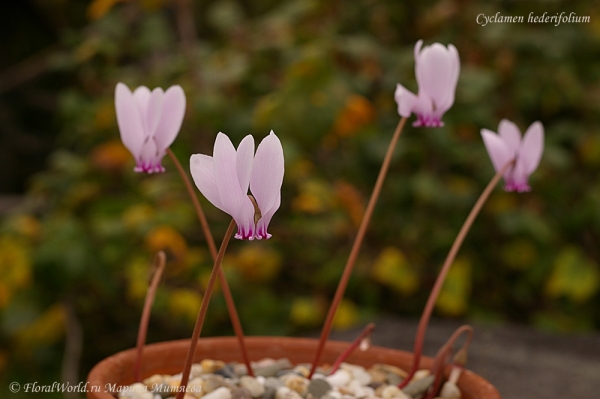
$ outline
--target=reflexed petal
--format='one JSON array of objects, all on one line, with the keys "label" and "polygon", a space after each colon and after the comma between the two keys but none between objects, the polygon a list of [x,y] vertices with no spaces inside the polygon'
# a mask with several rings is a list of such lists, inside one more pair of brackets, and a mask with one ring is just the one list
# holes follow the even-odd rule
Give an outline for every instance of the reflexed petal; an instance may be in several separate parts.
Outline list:
[{"label": "reflexed petal", "polygon": [[250,185],[251,191],[261,211],[270,209],[273,205],[280,194],[284,173],[284,160],[283,149],[280,141],[272,130],[269,135],[262,140],[257,149],[252,170]]},{"label": "reflexed petal", "polygon": [[139,86],[134,90],[133,95],[138,108],[143,119],[145,119],[148,113],[148,106],[150,99],[151,95],[151,91],[145,86]]},{"label": "reflexed petal", "polygon": [[498,134],[506,144],[511,153],[512,156],[517,156],[521,143],[521,137],[520,130],[516,124],[506,119],[502,119],[499,125],[498,130]]},{"label": "reflexed petal", "polygon": [[257,222],[256,227],[256,237],[259,239],[269,239],[272,235],[268,233],[267,229],[270,222],[274,214],[280,206],[281,200],[281,194],[279,193],[276,199],[271,208],[262,213],[262,218]]},{"label": "reflexed petal", "polygon": [[403,117],[410,117],[411,113],[413,113],[415,106],[417,102],[417,97],[411,92],[404,88],[401,84],[397,84],[394,96],[397,103],[399,115]]},{"label": "reflexed petal", "polygon": [[150,139],[146,139],[142,147],[141,152],[139,156],[136,160],[137,164],[136,168],[134,170],[137,172],[147,172],[149,173],[160,172],[164,171],[160,165],[160,158],[157,163],[157,149],[154,140]]},{"label": "reflexed petal", "polygon": [[151,93],[150,97],[148,101],[147,109],[145,117],[144,116],[145,122],[146,132],[149,137],[154,137],[159,123],[161,118],[162,109],[164,92],[161,88],[155,88]]},{"label": "reflexed petal", "polygon": [[415,73],[416,75],[416,70],[419,63],[421,53],[421,49],[423,44],[423,40],[421,38],[415,45],[414,51],[415,67]]},{"label": "reflexed petal", "polygon": [[237,174],[236,161],[236,151],[228,136],[219,132],[215,142],[213,156],[215,176],[217,180],[217,187],[223,210],[235,218],[237,214],[242,208],[247,197],[241,190]]},{"label": "reflexed petal", "polygon": [[200,191],[206,198],[209,201],[216,207],[224,211],[225,211],[222,207],[217,186],[214,168],[213,157],[201,154],[195,154],[190,157],[190,171],[195,184]]},{"label": "reflexed petal", "polygon": [[511,176],[511,181],[507,182],[507,186],[510,186],[511,190],[510,191],[524,192],[531,191],[531,187],[529,186],[528,181],[529,173],[527,173],[525,162],[522,158],[518,158],[515,166],[512,171]]},{"label": "reflexed petal", "polygon": [[235,220],[238,227],[238,232],[235,236],[235,238],[240,239],[246,239],[253,240],[255,237],[255,225],[254,221],[255,211],[254,206],[248,197],[246,195],[241,207],[235,215],[232,215]]},{"label": "reflexed petal", "polygon": [[236,169],[240,187],[242,192],[243,193],[247,194],[251,176],[254,157],[254,140],[251,135],[247,135],[240,143],[237,150],[236,161]]},{"label": "reflexed petal", "polygon": [[544,131],[543,126],[538,120],[529,127],[524,136],[519,149],[519,158],[523,160],[525,172],[530,175],[538,166],[543,152],[544,142]]},{"label": "reflexed petal", "polygon": [[442,113],[446,111],[453,102],[454,98],[454,92],[456,85],[456,60],[448,49],[439,43],[435,43],[422,51],[417,70],[417,81],[419,85],[419,93],[424,92],[427,96],[431,98],[435,105],[435,111]]},{"label": "reflexed petal", "polygon": [[136,159],[136,161],[141,153],[145,137],[144,128],[140,113],[133,95],[126,85],[122,83],[118,83],[115,92],[115,105],[117,120],[122,141]]},{"label": "reflexed petal", "polygon": [[184,117],[186,106],[186,99],[184,91],[178,84],[170,87],[163,95],[162,110],[160,113],[160,122],[159,122],[155,132],[155,138],[159,149],[165,150],[172,144],[180,130]]},{"label": "reflexed petal", "polygon": [[[500,171],[504,166],[505,164],[513,159],[513,156],[506,143],[496,134],[486,129],[482,129],[481,132],[482,138],[493,165],[496,172]],[[506,173],[505,176],[506,179]]]}]

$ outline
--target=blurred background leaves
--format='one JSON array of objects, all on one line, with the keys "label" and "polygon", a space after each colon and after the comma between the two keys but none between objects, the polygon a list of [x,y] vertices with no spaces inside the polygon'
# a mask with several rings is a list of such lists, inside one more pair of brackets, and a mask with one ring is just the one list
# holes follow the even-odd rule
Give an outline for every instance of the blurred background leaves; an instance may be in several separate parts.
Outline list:
[{"label": "blurred background leaves", "polygon": [[[536,119],[545,125],[547,146],[540,167],[531,178],[532,192],[520,195],[496,190],[471,231],[437,302],[438,315],[476,320],[523,323],[563,332],[600,329],[600,8],[587,1],[524,2],[359,0],[351,3],[304,0],[216,0],[197,2],[190,0],[33,0],[2,3],[0,79],[0,150],[2,209],[0,232],[0,380],[47,381],[70,378],[81,382],[94,363],[113,352],[133,346],[150,266],[156,250],[165,250],[169,261],[150,324],[149,342],[188,337],[211,267],[210,256],[183,186],[168,158],[164,175],[133,174],[133,159],[119,141],[113,102],[115,84],[183,87],[189,102],[182,130],[172,148],[185,165],[191,153],[211,153],[216,132],[224,131],[237,143],[248,133],[260,139],[273,128],[283,142],[287,161],[281,208],[272,222],[273,239],[261,243],[232,242],[224,264],[247,334],[287,334],[318,329],[326,312],[391,135],[398,120],[393,94],[397,82],[415,90],[413,47],[416,41],[454,43],[463,63],[454,107],[445,115],[445,127],[438,129],[406,129],[397,149],[390,172],[336,322],[338,328],[364,323],[385,312],[409,318],[419,316],[436,274],[458,230],[493,170],[478,133],[482,127],[495,130],[501,118],[513,119],[523,131]],[[477,14],[552,15],[563,11],[592,16],[588,24],[476,24]],[[205,335],[232,334],[224,301],[217,290],[204,331]],[[218,243],[229,220],[201,198]]]}]

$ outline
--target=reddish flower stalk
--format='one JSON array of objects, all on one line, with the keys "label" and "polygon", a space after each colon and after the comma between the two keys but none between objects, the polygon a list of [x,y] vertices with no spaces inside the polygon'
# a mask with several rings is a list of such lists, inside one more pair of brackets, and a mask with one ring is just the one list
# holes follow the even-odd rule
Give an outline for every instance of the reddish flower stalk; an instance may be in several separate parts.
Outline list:
[{"label": "reddish flower stalk", "polygon": [[466,362],[467,351],[473,336],[473,328],[468,325],[462,325],[456,330],[449,339],[440,349],[436,355],[430,372],[435,376],[435,382],[427,394],[424,399],[432,399],[437,396],[442,382],[444,367],[447,359],[452,353],[454,345],[462,333],[468,333],[465,342],[459,351],[455,355],[453,359],[453,366],[463,368]]},{"label": "reddish flower stalk", "polygon": [[202,301],[190,343],[190,347],[187,354],[180,385],[176,399],[183,399],[189,379],[192,364],[198,341],[211,297],[226,249],[236,227],[236,223],[232,220],[227,230],[214,264]]},{"label": "reddish flower stalk", "polygon": [[[175,165],[178,172],[183,180],[190,198],[192,202],[199,221],[207,242],[213,262],[216,261],[217,253],[215,242],[208,224],[207,220],[191,182],[187,174],[179,161],[171,149],[167,149],[167,153]],[[226,278],[223,270],[219,267],[219,279],[232,325],[240,346],[243,360],[250,376],[254,376],[250,363],[248,352],[245,343],[244,334],[237,310]]]},{"label": "reddish flower stalk", "polygon": [[329,336],[337,309],[342,300],[361,246],[368,226],[371,218],[390,164],[393,153],[406,121],[407,118],[403,117],[399,122],[394,133],[383,162],[377,180],[366,209],[348,259],[326,318],[313,362],[309,378],[313,375],[321,358],[325,343]]},{"label": "reddish flower stalk", "polygon": [[[335,373],[339,368],[342,362],[344,362],[359,346],[362,351],[367,350],[370,346],[370,338],[375,327],[375,323],[369,323],[363,330],[361,333],[343,353],[337,358],[332,367],[330,374]],[[367,347],[363,349],[363,344],[364,346],[366,342]]]},{"label": "reddish flower stalk", "polygon": [[437,299],[449,270],[463,242],[475,219],[485,203],[496,185],[506,171],[515,163],[513,159],[503,166],[490,181],[472,209],[457,236],[447,256],[434,285],[427,302],[419,323],[416,335],[411,368],[407,377],[399,384],[399,389],[407,385],[414,375],[418,367],[422,351],[426,329],[435,305]]},{"label": "reddish flower stalk", "polygon": [[134,367],[134,377],[137,382],[141,382],[141,365],[143,350],[145,344],[151,310],[159,283],[166,264],[166,256],[163,251],[159,251],[155,257],[153,265],[153,273],[149,287],[146,295],[138,333],[136,351],[136,357]]}]

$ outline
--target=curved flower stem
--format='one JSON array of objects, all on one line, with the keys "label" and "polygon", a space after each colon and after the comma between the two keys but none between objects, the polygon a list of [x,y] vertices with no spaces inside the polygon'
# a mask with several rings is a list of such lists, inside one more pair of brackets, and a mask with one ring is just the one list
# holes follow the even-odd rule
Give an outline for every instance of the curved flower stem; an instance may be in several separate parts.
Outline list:
[{"label": "curved flower stem", "polygon": [[363,342],[366,340],[370,340],[370,336],[375,328],[375,323],[369,323],[364,329],[361,333],[352,343],[336,360],[331,369],[330,374],[335,373],[339,368],[342,362],[346,360],[354,351],[357,347],[361,346],[361,350],[367,350],[370,345],[370,342],[366,349],[362,349]]},{"label": "curved flower stem", "polygon": [[153,267],[153,274],[150,285],[146,294],[144,305],[137,337],[136,356],[134,368],[134,377],[137,382],[141,382],[141,363],[143,351],[146,339],[149,321],[151,310],[159,283],[166,264],[166,256],[163,251],[159,251],[155,257]]},{"label": "curved flower stem", "polygon": [[462,325],[456,330],[449,339],[440,349],[436,355],[431,370],[431,374],[435,376],[434,384],[426,395],[424,399],[433,399],[438,394],[442,380],[442,377],[446,360],[452,353],[452,349],[459,336],[466,332],[467,336],[465,342],[461,348],[456,354],[453,359],[454,367],[458,367],[462,369],[466,363],[466,355],[473,336],[473,328],[468,325]]},{"label": "curved flower stem", "polygon": [[399,122],[390,143],[383,162],[374,188],[367,206],[348,259],[326,318],[313,362],[309,378],[313,375],[319,363],[325,343],[329,336],[337,309],[342,300],[361,246],[368,226],[371,218],[390,164],[393,153],[406,121],[407,118],[402,118]]},{"label": "curved flower stem", "polygon": [[227,230],[214,264],[201,304],[201,305],[193,332],[183,371],[180,385],[176,399],[183,399],[186,389],[197,344],[201,332],[213,289],[215,285],[218,274],[227,246],[236,226],[235,221],[232,220]]},{"label": "curved flower stem", "polygon": [[[207,242],[213,261],[216,261],[217,255],[216,245],[206,218],[191,182],[187,174],[184,170],[180,162],[170,148],[166,150],[184,182],[189,196],[192,202],[199,221]],[[244,338],[244,334],[236,307],[227,281],[223,270],[219,267],[219,280],[225,299],[228,311],[234,331],[241,349],[243,360],[250,376],[254,376],[250,363],[249,357]]]},{"label": "curved flower stem", "polygon": [[514,160],[511,160],[492,178],[472,209],[457,236],[451,248],[439,273],[429,297],[419,323],[415,339],[412,364],[408,375],[399,385],[399,389],[407,385],[414,375],[418,367],[422,351],[426,329],[438,297],[449,270],[463,242],[475,219],[490,195],[494,188],[507,170],[514,164]]}]

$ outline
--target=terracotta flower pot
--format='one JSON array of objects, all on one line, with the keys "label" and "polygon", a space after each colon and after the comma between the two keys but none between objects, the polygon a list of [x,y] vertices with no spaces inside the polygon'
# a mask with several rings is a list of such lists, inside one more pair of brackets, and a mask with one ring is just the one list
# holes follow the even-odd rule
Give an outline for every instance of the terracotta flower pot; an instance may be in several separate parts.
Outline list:
[{"label": "terracotta flower pot", "polygon": [[[109,357],[99,363],[93,368],[88,377],[87,399],[114,399],[113,395],[107,391],[107,387],[117,387],[130,385],[134,382],[133,367],[135,356],[135,349],[129,349]],[[293,363],[312,363],[318,340],[305,338],[271,337],[247,337],[246,341],[250,358],[256,361],[267,357],[274,358],[287,358]],[[144,352],[142,374],[144,378],[157,374],[175,374],[181,372],[189,344],[189,340],[177,340],[147,345]],[[226,361],[240,361],[240,351],[235,337],[219,337],[215,338],[201,338],[198,343],[195,360],[199,362],[205,358]],[[376,363],[384,363],[397,366],[403,369],[408,369],[412,355],[407,352],[374,346],[365,352],[356,352],[348,358],[348,362],[368,367]],[[463,399],[500,399],[500,395],[494,386],[481,377],[467,370],[463,372],[458,383],[463,395]],[[348,347],[349,342],[329,341],[325,347],[322,363],[332,363],[341,352]],[[423,356],[421,363],[422,368],[428,368],[434,360]]]}]

